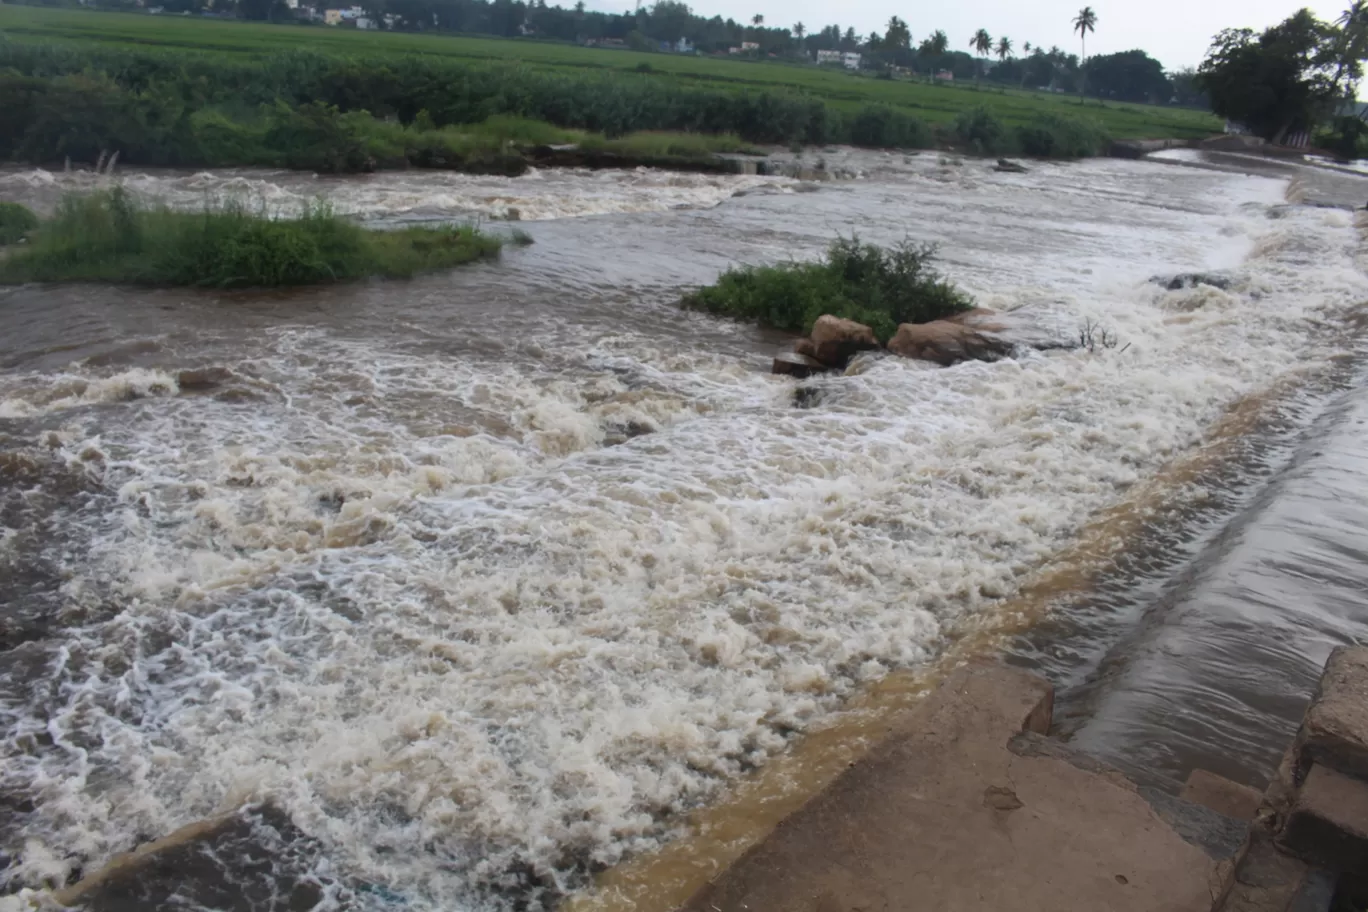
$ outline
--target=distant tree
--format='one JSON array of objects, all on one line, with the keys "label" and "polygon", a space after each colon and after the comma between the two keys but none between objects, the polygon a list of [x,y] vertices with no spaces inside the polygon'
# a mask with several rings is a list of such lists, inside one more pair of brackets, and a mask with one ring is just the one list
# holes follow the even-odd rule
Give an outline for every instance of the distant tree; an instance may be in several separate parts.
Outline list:
[{"label": "distant tree", "polygon": [[1245,127],[1271,142],[1281,142],[1291,131],[1310,130],[1342,103],[1341,85],[1336,81],[1341,39],[1337,30],[1320,21],[1308,9],[1302,9],[1282,23],[1256,35],[1251,29],[1227,29],[1216,36],[1208,55],[1198,70],[1196,86],[1208,94],[1214,112]]},{"label": "distant tree", "polygon": [[906,22],[894,15],[889,21],[883,43],[886,48],[893,50],[910,48],[911,34]]},{"label": "distant tree", "polygon": [[1208,108],[1210,104],[1205,92],[1197,85],[1197,72],[1195,68],[1186,68],[1173,72],[1170,76],[1170,81],[1172,88],[1172,99],[1174,103],[1186,106]]},{"label": "distant tree", "polygon": [[763,25],[765,21],[765,17],[761,14],[757,14],[752,17],[752,25],[759,27]]},{"label": "distant tree", "polygon": [[1368,56],[1368,0],[1355,0],[1350,6],[1336,21],[1339,31],[1337,47],[1337,66],[1334,79],[1337,85],[1342,86],[1342,94],[1346,102],[1352,102],[1357,83],[1362,74],[1362,63]]},{"label": "distant tree", "polygon": [[[993,44],[990,34],[984,29],[979,29],[971,39],[970,46],[975,52],[979,56],[986,59],[993,49]],[[976,73],[976,78],[981,77],[982,67],[981,62]]]},{"label": "distant tree", "polygon": [[1083,66],[1089,90],[1099,97],[1139,103],[1155,101],[1166,104],[1172,96],[1172,88],[1161,63],[1140,49],[1120,53],[1093,57]]},{"label": "distant tree", "polygon": [[[1082,61],[1086,64],[1086,38],[1088,33],[1095,32],[1097,17],[1091,6],[1085,6],[1073,20],[1073,30],[1079,33],[1082,43]],[[1086,93],[1086,76],[1080,84],[1080,103]]]},{"label": "distant tree", "polygon": [[801,42],[806,34],[806,26],[800,21],[795,24],[792,28],[792,32],[798,41]]},{"label": "distant tree", "polygon": [[1000,61],[1005,61],[1012,56],[1013,48],[1013,43],[1009,37],[1003,36],[997,41],[996,54]]}]

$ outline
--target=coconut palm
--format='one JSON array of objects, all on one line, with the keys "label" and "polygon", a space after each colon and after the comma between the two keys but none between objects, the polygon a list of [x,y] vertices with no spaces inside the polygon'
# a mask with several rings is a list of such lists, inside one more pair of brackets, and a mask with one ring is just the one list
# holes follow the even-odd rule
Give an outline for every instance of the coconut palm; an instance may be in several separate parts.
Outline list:
[{"label": "coconut palm", "polygon": [[1339,29],[1335,83],[1338,88],[1343,80],[1343,95],[1347,101],[1352,101],[1354,84],[1360,72],[1360,64],[1368,55],[1368,0],[1354,0],[1349,7],[1335,22]]},{"label": "coconut palm", "polygon": [[1012,56],[1013,48],[1013,44],[1010,38],[1003,36],[998,40],[995,52],[1000,61],[1005,61]]},{"label": "coconut palm", "polygon": [[[970,46],[978,55],[985,58],[992,52],[993,46],[993,42],[987,30],[983,29],[979,29],[971,39]],[[982,72],[982,63],[980,62],[976,75],[976,82],[981,78]]]},{"label": "coconut palm", "polygon": [[763,25],[765,21],[765,17],[761,14],[757,14],[753,16],[752,21],[753,26],[759,27]]},{"label": "coconut palm", "polygon": [[806,33],[805,25],[800,21],[795,24],[792,28],[793,33],[799,42],[801,42]]},{"label": "coconut palm", "polygon": [[1082,56],[1080,66],[1080,103],[1083,102],[1086,92],[1086,38],[1088,33],[1095,32],[1097,21],[1097,15],[1090,6],[1085,6],[1073,20],[1073,30],[1079,32],[1082,43]]}]

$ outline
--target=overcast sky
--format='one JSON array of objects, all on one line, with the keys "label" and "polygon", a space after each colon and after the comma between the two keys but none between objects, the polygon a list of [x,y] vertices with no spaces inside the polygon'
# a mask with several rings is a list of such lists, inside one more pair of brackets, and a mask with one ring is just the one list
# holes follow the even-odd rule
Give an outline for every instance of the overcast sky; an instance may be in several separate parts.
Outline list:
[{"label": "overcast sky", "polygon": [[[863,34],[883,29],[890,16],[897,15],[908,21],[915,43],[937,28],[946,30],[953,48],[967,49],[969,38],[978,28],[986,28],[994,38],[1006,34],[1019,49],[1024,42],[1079,51],[1078,35],[1071,33],[1071,20],[1087,0],[1037,0],[1028,4],[1015,0],[968,0],[931,9],[895,0],[689,0],[697,14],[745,20],[758,13],[765,16],[767,25],[790,26],[800,20],[811,31],[835,23]],[[1099,18],[1096,34],[1088,37],[1088,54],[1109,53],[1141,47],[1172,69],[1199,64],[1213,35],[1225,27],[1263,28],[1282,20],[1305,4],[1327,21],[1337,17],[1349,0],[1298,3],[1293,0],[1096,0],[1092,5]],[[624,12],[635,7],[635,0],[585,0],[589,8]],[[573,0],[559,0],[569,6]]]}]

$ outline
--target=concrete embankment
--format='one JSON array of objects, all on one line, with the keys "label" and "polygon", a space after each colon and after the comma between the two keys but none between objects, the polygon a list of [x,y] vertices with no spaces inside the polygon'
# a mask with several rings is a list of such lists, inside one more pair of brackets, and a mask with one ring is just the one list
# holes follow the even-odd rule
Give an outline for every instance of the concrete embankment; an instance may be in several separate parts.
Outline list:
[{"label": "concrete embankment", "polygon": [[1134,910],[1138,912],[1311,912],[1361,898],[1368,866],[1368,649],[1337,651],[1278,779],[1264,796],[1199,770],[1179,797],[1134,784],[1120,773],[1049,737],[1052,690],[1042,678],[1000,665],[970,665],[955,672],[933,695],[890,727],[887,739],[691,898],[689,912],[908,910]]}]

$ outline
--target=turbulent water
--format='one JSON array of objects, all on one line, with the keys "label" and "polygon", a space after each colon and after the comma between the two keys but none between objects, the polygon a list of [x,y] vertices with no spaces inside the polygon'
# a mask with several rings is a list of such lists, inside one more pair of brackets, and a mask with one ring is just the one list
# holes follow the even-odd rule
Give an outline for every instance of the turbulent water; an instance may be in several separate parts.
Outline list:
[{"label": "turbulent water", "polygon": [[[1357,306],[1368,294],[1353,213],[1299,204],[1317,192],[1316,177],[1101,160],[998,175],[982,162],[833,151],[858,180],[809,185],[773,178],[570,172],[503,179],[416,174],[324,181],[267,173],[126,175],[136,193],[183,207],[232,196],[281,213],[320,199],[375,221],[518,215],[537,241],[495,263],[414,281],[262,295],[24,287],[0,293],[0,574],[4,578],[0,851],[9,891],[63,882],[148,838],[249,801],[270,800],[311,847],[288,858],[319,885],[324,906],[483,910],[549,902],[599,868],[670,839],[682,811],[713,799],[868,681],[937,657],[950,634],[992,613],[1097,516],[1212,436],[1232,405],[1267,398],[1287,415],[1279,442],[1303,432],[1353,373]],[[936,240],[945,270],[987,307],[1011,310],[1062,342],[1093,325],[1117,345],[1043,351],[943,370],[888,357],[804,386],[765,374],[777,336],[677,310],[678,293],[732,264],[811,256],[839,232],[874,241]],[[89,175],[0,172],[0,194],[50,207],[62,188],[106,181]],[[1151,277],[1222,270],[1232,284],[1168,290]],[[1233,505],[1296,449],[1287,441],[1237,485]],[[1185,483],[1168,498],[1210,518],[1211,489]],[[1101,660],[1040,663],[1083,678]],[[1087,641],[1099,652],[1122,636],[1121,621]],[[1186,521],[1169,538],[1191,541],[1205,526]]]}]

